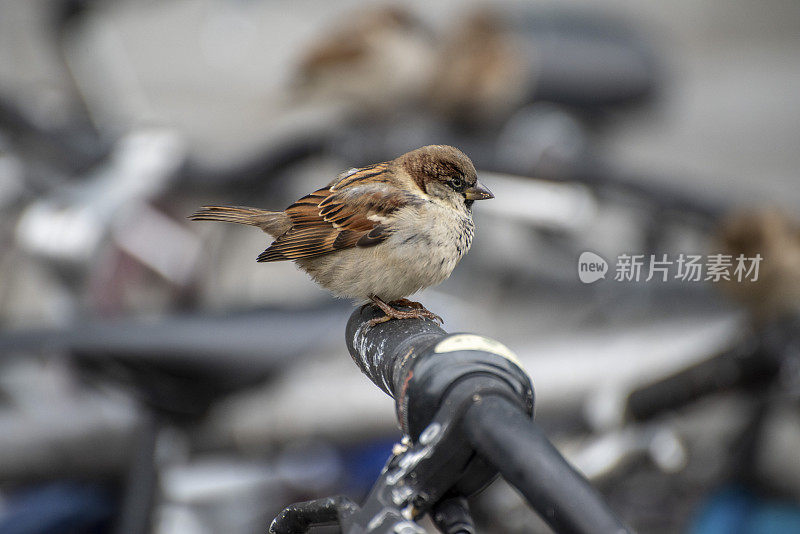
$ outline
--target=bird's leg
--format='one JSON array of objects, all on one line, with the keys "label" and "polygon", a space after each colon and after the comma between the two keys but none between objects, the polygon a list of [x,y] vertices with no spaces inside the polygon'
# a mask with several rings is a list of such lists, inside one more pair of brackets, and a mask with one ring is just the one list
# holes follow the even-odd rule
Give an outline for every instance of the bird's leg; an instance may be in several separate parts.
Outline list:
[{"label": "bird's leg", "polygon": [[423,316],[438,321],[442,324],[444,323],[443,319],[439,316],[428,310],[425,307],[422,303],[410,300],[405,298],[401,298],[390,302],[389,305],[394,307],[401,306],[409,307],[415,310],[419,310],[422,312]]},{"label": "bird's leg", "polygon": [[[369,327],[394,319],[401,319],[424,318],[436,320],[443,324],[442,318],[426,309],[422,304],[401,299],[394,301],[390,304],[388,304],[378,297],[373,295],[369,298],[384,312],[385,316],[369,320]],[[410,311],[400,310],[396,309],[392,304],[396,305],[409,306],[415,309]],[[410,302],[410,305],[404,302]]]}]

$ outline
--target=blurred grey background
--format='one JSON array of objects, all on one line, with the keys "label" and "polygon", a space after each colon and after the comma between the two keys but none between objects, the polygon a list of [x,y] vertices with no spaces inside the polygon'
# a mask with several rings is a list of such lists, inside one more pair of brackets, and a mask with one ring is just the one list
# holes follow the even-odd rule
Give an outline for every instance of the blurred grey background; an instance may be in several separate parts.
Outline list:
[{"label": "blurred grey background", "polygon": [[[735,1],[615,2],[570,2],[570,4],[604,8],[643,27],[666,59],[668,76],[658,107],[617,120],[605,139],[609,150],[622,161],[642,168],[657,167],[687,188],[708,189],[741,201],[778,202],[794,207],[800,203],[796,174],[800,156],[796,148],[800,125],[800,64],[796,61],[800,22],[800,7],[792,0],[760,2]],[[130,63],[98,72],[88,72],[87,91],[100,92],[97,113],[107,113],[131,122],[152,121],[177,127],[188,138],[191,150],[201,158],[229,158],[253,148],[281,124],[283,90],[301,50],[323,28],[352,11],[361,10],[366,3],[345,1],[333,3],[299,0],[290,7],[271,2],[175,1],[154,3],[126,1],[101,6],[97,16],[111,23],[79,37],[70,46],[86,48],[87,62],[124,59]],[[42,27],[51,1],[6,2],[3,6],[0,58],[0,82],[4,94],[10,95],[41,121],[58,121],[69,86]],[[440,28],[474,2],[408,2],[409,8]],[[123,98],[109,89],[122,89]],[[103,93],[114,101],[103,103]]]},{"label": "blurred grey background", "polygon": [[[39,504],[19,496],[64,498],[48,482],[92,481],[86,502],[96,507],[100,532],[230,533],[263,531],[270,517],[290,501],[341,492],[363,495],[398,437],[392,403],[353,366],[342,339],[351,303],[335,302],[291,264],[257,264],[254,259],[268,241],[256,230],[185,221],[185,217],[202,204],[242,203],[278,210],[353,165],[396,156],[411,142],[439,142],[452,132],[426,111],[396,114],[323,97],[304,101],[295,84],[299,65],[312,44],[379,2],[204,0],[78,2],[0,0],[0,118],[23,116],[26,130],[0,130],[0,325],[2,333],[0,440],[0,523]],[[515,9],[551,9],[605,16],[635,29],[654,49],[659,70],[656,88],[644,104],[590,113],[559,105],[528,103],[515,118],[544,117],[554,127],[529,132],[567,140],[565,152],[582,149],[655,193],[646,199],[607,197],[582,180],[542,180],[533,172],[487,167],[481,179],[498,194],[491,206],[476,206],[477,235],[472,251],[443,286],[422,292],[418,299],[445,318],[448,331],[474,331],[502,341],[518,354],[537,387],[537,415],[563,452],[598,485],[616,508],[642,532],[715,532],[691,529],[715,488],[731,478],[726,462],[765,397],[733,393],[644,423],[624,421],[621,406],[630,391],[740,343],[754,329],[751,311],[708,284],[578,284],[575,268],[579,252],[592,249],[612,261],[621,252],[706,252],[718,238],[691,213],[667,216],[655,206],[665,190],[728,210],[780,207],[796,219],[800,202],[800,3],[789,1],[604,2],[512,3]],[[796,405],[788,401],[765,418],[769,444],[753,463],[794,507],[800,494],[795,450],[800,435]],[[475,506],[488,532],[547,532],[509,487],[496,483]],[[449,32],[478,2],[412,1],[403,4],[437,36]],[[132,525],[142,505],[123,496],[141,455],[150,458],[159,491],[145,527]],[[334,130],[319,149],[270,172],[249,165],[279,146]],[[463,134],[476,147],[502,158],[513,118],[488,134]],[[163,362],[182,381],[159,390]],[[790,277],[785,293],[796,295],[799,279]],[[84,495],[68,486],[65,495]],[[171,339],[169,351],[156,344]]]}]

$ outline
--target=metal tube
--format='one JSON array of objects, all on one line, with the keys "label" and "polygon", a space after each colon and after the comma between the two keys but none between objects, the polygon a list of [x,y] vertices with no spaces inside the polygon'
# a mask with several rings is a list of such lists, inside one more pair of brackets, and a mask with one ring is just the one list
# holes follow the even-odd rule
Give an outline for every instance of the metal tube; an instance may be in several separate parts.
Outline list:
[{"label": "metal tube", "polygon": [[409,351],[417,353],[447,334],[433,321],[421,319],[409,319],[389,321],[375,326],[369,326],[368,320],[382,316],[383,312],[374,306],[365,306],[351,315],[346,328],[346,342],[350,355],[364,374],[382,390],[394,398],[396,397],[396,386],[404,360]]},{"label": "metal tube", "polygon": [[479,399],[466,411],[463,427],[466,437],[483,459],[496,468],[507,481],[521,492],[529,503],[553,529],[561,534],[624,534],[630,532],[614,514],[587,480],[568,464],[535,423],[530,420],[519,408],[504,398],[497,396],[490,396]]}]

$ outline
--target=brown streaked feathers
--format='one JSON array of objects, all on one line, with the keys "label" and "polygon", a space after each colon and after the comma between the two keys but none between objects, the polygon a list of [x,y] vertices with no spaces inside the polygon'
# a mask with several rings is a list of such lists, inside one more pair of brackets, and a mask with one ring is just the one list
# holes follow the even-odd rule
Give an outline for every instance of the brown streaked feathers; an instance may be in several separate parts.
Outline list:
[{"label": "brown streaked feathers", "polygon": [[367,247],[376,245],[386,239],[389,233],[388,227],[380,224],[384,218],[400,207],[419,202],[416,196],[402,190],[389,170],[390,162],[365,167],[341,176],[328,187],[320,189],[300,199],[282,212],[272,212],[255,208],[206,206],[189,217],[193,220],[207,220],[245,224],[256,226],[277,238],[258,258],[258,262],[266,262],[309,258],[352,247]]}]

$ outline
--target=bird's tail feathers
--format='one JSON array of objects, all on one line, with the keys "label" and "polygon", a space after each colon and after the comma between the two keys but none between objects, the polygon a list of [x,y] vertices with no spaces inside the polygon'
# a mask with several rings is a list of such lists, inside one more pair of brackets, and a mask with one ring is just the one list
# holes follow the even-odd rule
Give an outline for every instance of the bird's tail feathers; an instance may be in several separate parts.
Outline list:
[{"label": "bird's tail feathers", "polygon": [[289,218],[284,212],[277,212],[248,207],[205,206],[189,216],[189,219],[197,221],[213,221],[234,223],[255,226],[275,237],[279,236],[286,232],[291,226]]}]

